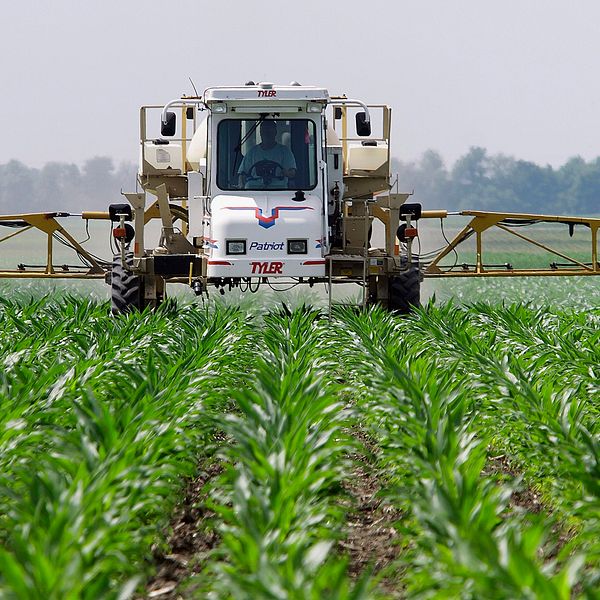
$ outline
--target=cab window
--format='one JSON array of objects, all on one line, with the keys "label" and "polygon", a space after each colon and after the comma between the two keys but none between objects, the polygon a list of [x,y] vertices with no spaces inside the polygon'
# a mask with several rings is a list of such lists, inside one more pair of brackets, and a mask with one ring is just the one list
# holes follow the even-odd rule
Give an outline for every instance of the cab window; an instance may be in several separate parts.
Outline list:
[{"label": "cab window", "polygon": [[315,122],[305,119],[266,119],[225,119],[219,123],[217,137],[217,186],[223,190],[253,189],[258,190],[271,190],[282,189],[309,190],[315,188],[317,181],[315,134]]}]

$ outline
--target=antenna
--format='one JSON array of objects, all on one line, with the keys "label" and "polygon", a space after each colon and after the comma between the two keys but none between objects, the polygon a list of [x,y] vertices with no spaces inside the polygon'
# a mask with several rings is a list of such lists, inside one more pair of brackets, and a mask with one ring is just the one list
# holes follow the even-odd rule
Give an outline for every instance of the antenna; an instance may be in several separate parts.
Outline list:
[{"label": "antenna", "polygon": [[191,77],[188,77],[189,80],[194,90],[196,97],[199,97],[196,87]]}]

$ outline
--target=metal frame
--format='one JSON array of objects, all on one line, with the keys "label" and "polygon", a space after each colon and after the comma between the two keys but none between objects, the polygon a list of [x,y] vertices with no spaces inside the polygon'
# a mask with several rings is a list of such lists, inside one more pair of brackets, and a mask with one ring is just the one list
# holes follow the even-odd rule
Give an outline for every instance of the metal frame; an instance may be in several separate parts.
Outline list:
[{"label": "metal frame", "polygon": [[[382,137],[369,136],[369,141],[383,142],[387,143],[387,160],[377,171],[369,174],[349,173],[348,168],[348,152],[349,142],[363,142],[366,138],[349,135],[348,108],[356,108],[357,104],[343,97],[332,97],[330,104],[341,108],[341,119],[339,137],[342,147],[342,157],[344,168],[344,198],[359,200],[365,198],[388,191],[390,187],[389,181],[391,158],[391,107],[384,104],[370,104],[363,106],[374,114],[381,112],[382,128]],[[334,131],[338,132],[338,124],[335,118],[331,122]]]},{"label": "metal frame", "polygon": [[[20,213],[9,215],[0,215],[0,229],[3,222],[17,222],[19,229],[0,238],[0,244],[31,230],[37,230],[47,235],[45,264],[38,267],[31,266],[15,269],[0,269],[0,278],[28,278],[67,279],[104,279],[111,269],[102,266],[56,219],[78,217],[84,220],[110,220],[109,212],[101,211],[86,211],[76,214],[63,212],[35,213]],[[144,211],[145,197],[141,194],[125,194],[135,210],[136,241],[134,251],[136,255],[143,256],[144,225],[154,219],[162,219],[165,208],[161,213],[158,199]],[[83,266],[79,269],[53,264],[55,233],[62,235],[72,247],[73,252],[79,254],[91,264],[90,269]],[[181,218],[183,224],[187,224],[187,210],[183,207],[166,205],[166,213],[171,217]],[[169,219],[168,224],[172,230],[172,223]]]},{"label": "metal frame", "polygon": [[[462,216],[471,216],[471,220],[433,260],[424,271],[424,276],[430,278],[471,277],[553,276],[581,276],[600,275],[600,264],[598,260],[598,232],[600,228],[600,218],[573,217],[532,214],[477,211],[466,210],[454,214]],[[494,228],[508,233],[527,243],[551,253],[571,263],[574,267],[551,268],[535,269],[489,268],[484,265],[484,238],[483,233]],[[590,250],[591,264],[586,264],[549,245],[537,241],[508,227],[507,222],[511,224],[556,223],[566,224],[572,229],[576,224],[588,227],[591,232],[591,246]],[[450,267],[440,265],[442,260],[475,234],[476,248],[476,263],[474,269],[455,271],[456,266]],[[423,211],[422,218],[446,218],[449,214],[445,211]]]},{"label": "metal frame", "polygon": [[[14,270],[0,270],[0,278],[45,278],[68,279],[101,279],[105,277],[106,271],[83,247],[79,242],[58,223],[57,218],[75,216],[68,213],[24,213],[12,215],[0,215],[0,221],[20,221],[27,223],[19,230],[0,239],[0,243],[32,229],[37,229],[47,235],[46,259],[44,266],[38,268],[44,270],[27,270],[26,268]],[[62,265],[53,265],[54,235],[57,233],[61,234],[73,247],[73,250],[87,260],[91,265],[90,269],[72,270],[65,269]]]}]

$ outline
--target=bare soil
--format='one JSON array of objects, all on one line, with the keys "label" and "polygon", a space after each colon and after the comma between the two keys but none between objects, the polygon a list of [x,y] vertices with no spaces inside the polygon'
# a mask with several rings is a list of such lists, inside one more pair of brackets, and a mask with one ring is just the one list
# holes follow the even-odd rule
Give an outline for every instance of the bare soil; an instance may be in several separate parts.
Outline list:
[{"label": "bare soil", "polygon": [[399,593],[401,586],[399,582],[385,576],[385,572],[391,567],[398,558],[401,551],[401,539],[394,525],[404,517],[402,511],[385,502],[381,495],[382,483],[376,464],[377,445],[365,431],[357,428],[352,431],[351,435],[360,442],[365,452],[355,454],[350,457],[355,463],[351,475],[341,483],[348,496],[343,503],[348,513],[343,532],[346,536],[338,544],[338,551],[349,558],[348,574],[356,579],[368,568],[374,576],[382,572],[383,577],[379,586],[380,591],[390,594]]},{"label": "bare soil", "polygon": [[[510,501],[510,508],[523,510],[530,513],[537,514],[541,512],[544,508],[541,499],[541,495],[532,489],[528,487],[523,486],[512,493]],[[500,474],[515,479],[521,476],[520,472],[514,467],[506,455],[489,456],[488,461],[482,475],[492,476],[496,474]]]},{"label": "bare soil", "polygon": [[399,555],[398,534],[393,524],[402,518],[401,512],[388,504],[384,504],[378,496],[380,485],[376,476],[369,472],[369,465],[356,465],[352,473],[352,478],[344,481],[344,487],[352,499],[352,505],[348,507],[348,516],[345,527],[346,538],[339,542],[339,549],[349,557],[349,574],[354,577],[359,576],[369,565],[375,574],[390,565]]},{"label": "bare soil", "polygon": [[[554,512],[553,508],[543,501],[540,493],[527,485],[523,485],[512,493],[508,509],[513,512],[520,511],[536,515],[541,513],[551,519]],[[542,552],[543,561],[547,562],[555,559],[559,553],[576,533],[560,522],[555,522],[552,527],[550,539],[545,543]],[[489,456],[483,475],[490,475],[499,474],[515,479],[522,475],[506,455]]]},{"label": "bare soil", "polygon": [[183,597],[177,590],[179,585],[204,569],[209,553],[219,544],[219,537],[210,524],[215,513],[206,508],[207,483],[217,478],[223,472],[220,463],[212,462],[202,467],[197,477],[188,483],[184,499],[174,512],[171,522],[168,540],[169,553],[165,553],[155,550],[156,575],[147,583],[145,598],[157,598],[161,600],[175,600]]}]

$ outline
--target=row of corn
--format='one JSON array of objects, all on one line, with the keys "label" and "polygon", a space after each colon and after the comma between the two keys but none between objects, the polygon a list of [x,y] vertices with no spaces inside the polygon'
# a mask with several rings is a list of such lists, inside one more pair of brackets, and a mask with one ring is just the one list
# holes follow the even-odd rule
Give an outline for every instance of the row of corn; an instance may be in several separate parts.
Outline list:
[{"label": "row of corn", "polygon": [[221,522],[222,546],[208,577],[209,597],[240,599],[356,599],[366,597],[367,579],[354,583],[346,576],[346,560],[333,551],[345,517],[339,501],[340,484],[347,471],[351,441],[344,432],[351,418],[349,410],[341,400],[341,387],[334,382],[335,364],[326,322],[311,312],[297,311],[290,315],[267,315],[262,329],[260,357],[246,387],[234,393],[238,411],[228,415],[223,425],[231,443],[223,449],[221,458],[227,467],[220,486],[213,494],[214,508]]}]

